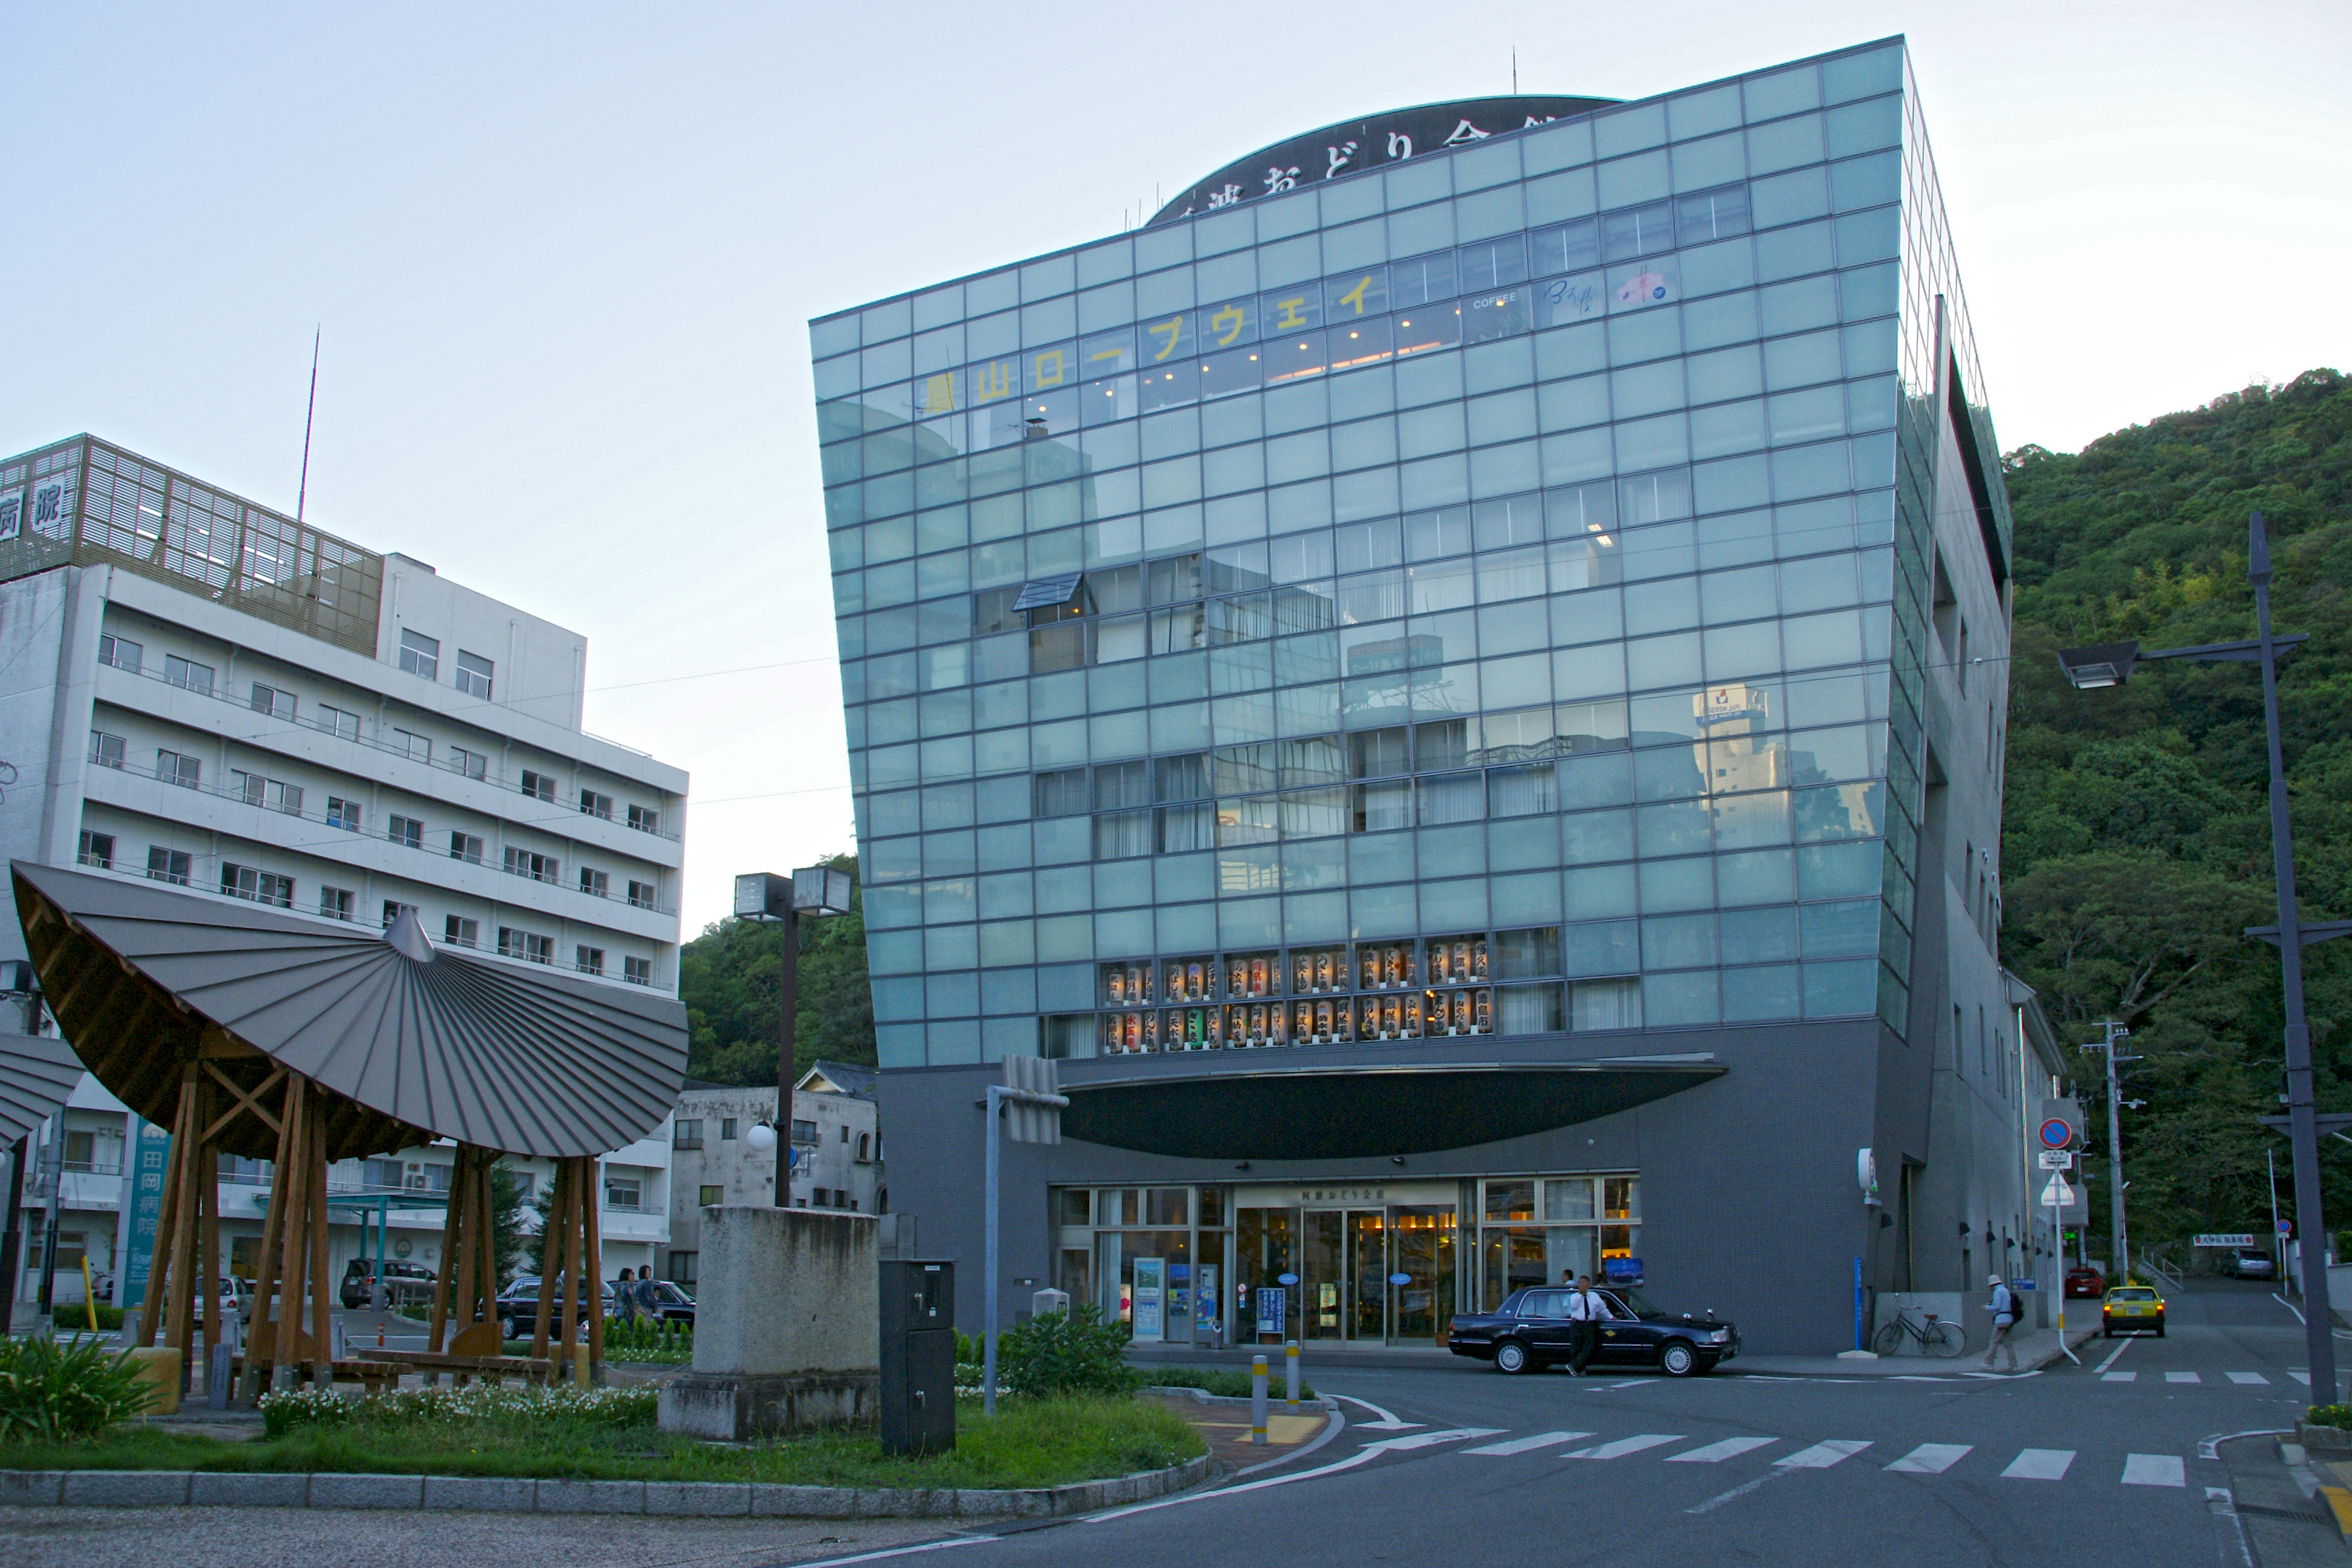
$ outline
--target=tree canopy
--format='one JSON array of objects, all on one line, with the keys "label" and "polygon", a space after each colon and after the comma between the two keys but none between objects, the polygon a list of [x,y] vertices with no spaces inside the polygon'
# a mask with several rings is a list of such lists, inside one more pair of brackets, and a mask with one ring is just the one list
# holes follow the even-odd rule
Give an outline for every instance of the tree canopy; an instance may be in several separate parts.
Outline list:
[{"label": "tree canopy", "polygon": [[[689,1016],[689,1077],[728,1085],[772,1085],[775,1080],[782,924],[730,920],[712,923],[680,951],[680,995]],[[803,1063],[821,1057],[854,1065],[873,1066],[877,1058],[862,913],[862,890],[856,887],[856,857],[839,854],[824,863],[853,872],[852,909],[846,916],[795,921],[799,935],[795,993],[795,1059]]]},{"label": "tree canopy", "polygon": [[[2242,639],[2254,633],[2252,589],[2245,581],[2248,512],[2263,512],[2272,536],[2273,626],[2312,639],[2282,665],[2280,697],[2302,905],[2306,919],[2352,916],[2352,383],[2334,370],[2313,370],[2284,386],[2258,385],[2103,437],[2074,456],[2026,446],[2003,459],[2015,520],[2015,620],[2004,820],[2004,963],[2036,990],[2068,1045],[2097,1038],[2096,1022],[2112,1016],[2132,1027],[2129,1097],[2148,1101],[2122,1122],[2132,1235],[2145,1245],[2268,1226],[2265,1149],[2277,1152],[2281,1213],[2291,1209],[2285,1142],[2252,1121],[2280,1108],[2283,1016],[2277,952],[2241,933],[2274,919],[2260,673],[2248,664],[2141,663],[2124,688],[2078,693],[2058,670],[2058,648],[2132,638],[2151,648]],[[2352,942],[2306,949],[2307,1001],[2322,1107],[2352,1109]],[[2329,1213],[2352,1201],[2352,1145],[2324,1139]],[[2095,1149],[2105,1148],[2105,1111],[2092,1057],[2079,1066]],[[2095,1230],[2106,1209],[2102,1160],[2091,1193]]]}]

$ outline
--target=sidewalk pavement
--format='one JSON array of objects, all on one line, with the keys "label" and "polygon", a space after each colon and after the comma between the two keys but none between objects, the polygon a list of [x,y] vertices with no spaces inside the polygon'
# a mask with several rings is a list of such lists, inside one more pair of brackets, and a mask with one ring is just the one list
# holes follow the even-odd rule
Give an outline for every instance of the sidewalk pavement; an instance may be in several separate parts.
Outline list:
[{"label": "sidewalk pavement", "polygon": [[2311,1456],[2287,1434],[2267,1433],[2219,1441],[2208,1451],[2224,1466],[2230,1479],[2228,1514],[2216,1521],[2224,1534],[2225,1562],[2247,1553],[2225,1553],[2231,1534],[2265,1568],[2340,1568],[2347,1555],[2343,1510],[2327,1493],[2338,1491],[2352,1467]]},{"label": "sidewalk pavement", "polygon": [[1146,1393],[1138,1397],[1162,1405],[1193,1426],[1207,1442],[1213,1458],[1231,1471],[1292,1456],[1323,1432],[1331,1418],[1325,1409],[1303,1402],[1301,1415],[1284,1414],[1285,1405],[1278,1392],[1269,1401],[1267,1444],[1253,1445],[1250,1403],[1247,1399],[1198,1400],[1180,1395]]},{"label": "sidewalk pavement", "polygon": [[[1881,1357],[1808,1356],[1743,1356],[1727,1365],[1727,1373],[1789,1376],[1892,1377],[1953,1374],[1983,1370],[1982,1350],[1972,1348],[1958,1356],[1945,1358],[1909,1353]],[[2015,1341],[2019,1372],[2043,1370],[2063,1361],[2063,1353],[2055,1327]],[[2080,1347],[2101,1332],[2095,1318],[2084,1326],[2069,1323],[2065,1340],[2080,1355]]]}]

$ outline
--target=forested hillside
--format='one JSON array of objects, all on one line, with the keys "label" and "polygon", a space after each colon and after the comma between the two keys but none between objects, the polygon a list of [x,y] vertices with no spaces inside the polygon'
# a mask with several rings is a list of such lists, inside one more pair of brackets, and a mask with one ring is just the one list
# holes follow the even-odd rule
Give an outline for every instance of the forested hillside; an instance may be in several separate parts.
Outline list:
[{"label": "forested hillside", "polygon": [[[2283,666],[2281,699],[2302,901],[2307,918],[2352,917],[2352,382],[2320,369],[2281,387],[2258,386],[2103,437],[2076,456],[2022,447],[2003,463],[2016,519],[2015,631],[2004,844],[2004,962],[2034,987],[2068,1043],[2095,1039],[2099,1018],[2123,1019],[2141,1054],[2126,1094],[2149,1102],[2123,1120],[2133,1234],[2151,1245],[2202,1230],[2265,1230],[2264,1150],[2277,1148],[2283,1213],[2290,1197],[2285,1145],[2251,1120],[2278,1109],[2282,1020],[2276,952],[2239,933],[2274,918],[2259,668],[2242,664],[2142,663],[2121,690],[2074,692],[2054,661],[2058,647],[2136,638],[2149,648],[2216,642],[2253,634],[2252,593],[2245,580],[2248,511],[2264,512],[2272,535],[2274,626],[2312,638]],[[2307,994],[2323,1108],[2352,1108],[2345,1059],[2352,1037],[2352,940],[2307,949]],[[2352,1201],[2352,1145],[2326,1140],[2330,1214]],[[2093,1184],[2094,1229],[2105,1230],[2105,1189]],[[2105,1148],[2104,1108],[2092,1115],[2095,1140]]]}]

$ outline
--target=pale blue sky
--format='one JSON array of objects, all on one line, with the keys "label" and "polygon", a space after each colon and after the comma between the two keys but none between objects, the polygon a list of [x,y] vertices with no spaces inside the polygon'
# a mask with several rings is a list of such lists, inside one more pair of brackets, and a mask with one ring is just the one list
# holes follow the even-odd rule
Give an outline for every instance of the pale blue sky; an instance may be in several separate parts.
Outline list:
[{"label": "pale blue sky", "polygon": [[1648,7],[1201,5],[1132,8],[1038,1],[1021,6],[236,6],[26,5],[0,15],[0,152],[16,213],[0,264],[0,452],[87,429],[273,506],[293,507],[312,325],[325,332],[309,517],[373,549],[398,549],[591,637],[589,727],[692,769],[688,930],[722,914],[732,873],[801,863],[851,841],[803,327],[810,315],[1119,231],[1123,215],[1282,136],[1391,106],[1506,91],[1516,43],[1523,90],[1634,98],[1899,32],[1909,34],[2001,442],[2063,447],[2246,384],[2352,359],[2343,258],[2352,252],[2352,116],[2339,76],[2352,51],[2352,8],[2338,4],[1885,5],[1703,0]]}]

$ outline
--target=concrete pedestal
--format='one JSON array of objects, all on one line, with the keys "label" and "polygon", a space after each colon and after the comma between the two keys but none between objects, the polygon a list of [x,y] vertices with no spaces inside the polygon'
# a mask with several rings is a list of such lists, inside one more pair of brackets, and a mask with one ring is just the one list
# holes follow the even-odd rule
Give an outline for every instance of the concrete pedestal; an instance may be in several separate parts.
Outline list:
[{"label": "concrete pedestal", "polygon": [[695,1343],[691,1368],[661,1389],[659,1421],[663,1430],[715,1440],[742,1441],[802,1427],[877,1419],[879,1376],[877,1223],[874,1215],[756,1206],[706,1209],[702,1219]]}]

